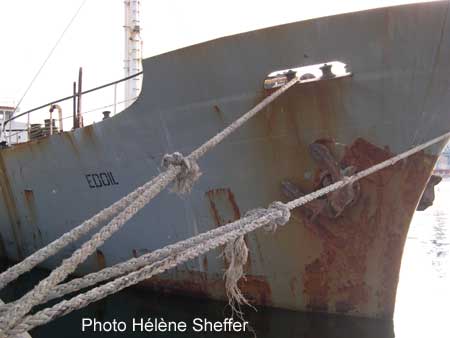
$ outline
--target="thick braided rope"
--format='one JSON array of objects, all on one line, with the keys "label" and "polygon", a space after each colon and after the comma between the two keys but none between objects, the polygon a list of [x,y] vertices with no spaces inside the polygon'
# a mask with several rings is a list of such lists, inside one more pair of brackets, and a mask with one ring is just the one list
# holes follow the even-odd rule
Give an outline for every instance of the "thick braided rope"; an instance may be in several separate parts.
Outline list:
[{"label": "thick braided rope", "polygon": [[[45,302],[52,300],[99,283],[103,281],[112,279],[130,272],[135,271],[143,267],[193,246],[201,244],[205,241],[241,227],[243,223],[248,223],[259,217],[263,216],[267,209],[259,208],[260,209],[251,210],[245,214],[245,217],[239,220],[201,234],[154,251],[141,256],[103,269],[97,272],[91,273],[79,278],[74,279],[66,283],[55,286],[45,299]],[[283,203],[279,202],[274,202],[268,207],[280,210],[283,216],[279,219],[276,219],[267,225],[267,230],[274,232],[279,225],[286,223],[289,217],[283,209]],[[0,314],[5,311],[17,302],[17,301],[2,305],[0,305]]]},{"label": "thick braided rope", "polygon": [[[267,209],[260,208],[247,212],[244,218],[220,227],[165,247],[146,254],[115,265],[70,281],[66,283],[55,286],[45,299],[45,302],[52,300],[99,283],[137,270],[145,266],[153,263],[166,257],[200,244],[210,239],[224,234],[230,231],[238,229],[244,223],[248,223],[259,217],[263,216]],[[274,231],[276,227],[288,221],[284,210],[279,208],[280,202],[274,202],[268,207],[281,210],[284,216],[280,219],[276,219],[268,224],[270,231]],[[0,306],[0,313],[2,313],[14,305],[17,301]]]},{"label": "thick braided rope", "polygon": [[0,274],[0,290],[8,284],[24,273],[30,270],[48,258],[56,253],[69,244],[77,240],[82,236],[98,226],[103,222],[109,219],[122,210],[154,183],[154,179],[153,179],[121,199],[110,206],[104,209],[92,217],[55,240],[24,259],[24,260],[11,267]]},{"label": "thick braided rope", "polygon": [[[215,237],[222,235],[230,231],[238,229],[242,224],[251,222],[262,214],[255,214],[231,223],[187,239],[143,255],[101,270],[70,281],[64,284],[56,285],[46,298],[45,303],[56,298],[62,297],[67,294],[80,290],[104,281],[135,271],[145,266],[189,248],[200,244]],[[0,306],[0,312],[3,312],[17,301]]]},{"label": "thick braided rope", "polygon": [[[85,306],[112,293],[119,291],[128,286],[133,285],[156,274],[161,273],[186,261],[194,258],[230,241],[236,240],[237,238],[257,229],[275,222],[281,218],[285,221],[288,215],[281,210],[282,205],[279,201],[275,206],[270,209],[263,215],[261,211],[254,215],[261,215],[252,222],[245,225],[240,230],[233,230],[225,234],[212,239],[201,245],[188,249],[180,254],[175,254],[142,269],[91,290],[84,294],[79,295],[69,300],[57,304],[51,308],[45,309],[31,316],[27,316],[14,330],[8,332],[8,334],[20,333],[28,330],[33,327],[47,323],[53,319]],[[355,182],[369,175],[392,165],[432,145],[449,138],[450,132],[440,136],[360,172],[350,177],[346,177],[341,181],[289,202],[284,205],[291,210],[295,208],[303,205],[317,198],[339,189],[344,186]]]},{"label": "thick braided rope", "polygon": [[[170,165],[167,170],[154,179],[154,184],[147,190],[152,193],[143,193],[151,196],[144,205],[136,200],[111,221],[88,241],[69,258],[67,259],[45,279],[39,283],[36,287],[24,296],[10,308],[0,320],[1,327],[11,328],[27,313],[36,305],[43,301],[52,288],[66,278],[81,263],[101,245],[114,233],[130,218],[150,201],[155,196],[177,177],[181,170],[180,166],[176,166]],[[194,162],[214,147],[283,93],[298,82],[298,78],[296,77],[266,98],[253,108],[231,124],[220,133],[212,138],[190,154],[186,160]]]},{"label": "thick braided rope", "polygon": [[[24,331],[26,332],[22,332],[19,334],[14,335],[14,338],[32,338],[28,333],[28,332]],[[0,305],[3,306],[4,304],[4,303],[0,298]]]},{"label": "thick braided rope", "polygon": [[93,289],[85,293],[59,303],[51,307],[40,311],[35,314],[27,316],[16,326],[12,329],[6,331],[6,335],[12,335],[27,331],[35,327],[49,322],[54,319],[86,306],[91,303],[117,292],[125,288],[138,283],[155,275],[160,274],[172,268],[184,263],[239,237],[245,234],[253,231],[279,218],[283,214],[278,210],[269,210],[265,215],[247,224],[241,224],[239,229],[230,231],[207,241],[202,244],[172,255],[127,275]]},{"label": "thick braided rope", "polygon": [[14,304],[0,319],[0,323],[2,330],[11,328],[34,306],[41,303],[53,288],[75,270],[77,266],[81,263],[118,230],[136,213],[142,208],[155,196],[167,186],[177,175],[178,168],[171,166],[168,171],[164,172],[159,175],[160,179],[139,197],[130,205],[95,234],[69,257],[63,261],[61,265],[52,271],[48,277],[41,281],[30,291],[17,301]]}]

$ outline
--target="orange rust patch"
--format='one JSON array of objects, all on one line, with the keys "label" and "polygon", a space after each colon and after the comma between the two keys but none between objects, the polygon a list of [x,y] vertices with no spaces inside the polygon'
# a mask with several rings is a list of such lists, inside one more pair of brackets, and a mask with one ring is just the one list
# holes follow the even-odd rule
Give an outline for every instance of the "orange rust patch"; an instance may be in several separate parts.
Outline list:
[{"label": "orange rust patch", "polygon": [[24,189],[24,194],[25,200],[29,203],[34,200],[33,192],[32,190],[26,189],[25,191]]},{"label": "orange rust patch", "polygon": [[[361,196],[355,205],[344,211],[342,215],[335,220],[320,214],[314,221],[309,221],[304,208],[298,210],[308,230],[320,240],[322,247],[320,255],[305,266],[303,277],[303,291],[306,307],[311,310],[347,313],[369,312],[370,306],[370,298],[376,297],[377,308],[375,312],[381,316],[390,318],[393,312],[400,265],[404,243],[411,218],[436,159],[421,152],[406,160],[367,177],[361,180]],[[340,163],[343,168],[352,165],[359,171],[394,156],[389,151],[378,147],[360,138],[347,148]],[[367,280],[368,270],[375,280]],[[372,289],[381,290],[374,296]]]},{"label": "orange rust patch", "polygon": [[265,305],[271,305],[272,299],[271,289],[265,277],[248,275],[241,279],[238,283],[240,289],[244,295],[252,304]]},{"label": "orange rust patch", "polygon": [[96,258],[99,271],[100,270],[104,269],[106,266],[106,262],[105,257],[102,251],[97,249],[96,252]]},{"label": "orange rust patch", "polygon": [[324,312],[328,310],[328,297],[329,287],[328,280],[324,276],[325,272],[324,269],[324,265],[322,261],[317,259],[305,267],[304,288],[304,292],[306,297],[307,295],[308,302],[306,306],[309,310],[316,311],[322,311]]},{"label": "orange rust patch", "polygon": [[141,286],[163,293],[170,294],[179,294],[196,297],[204,298],[208,298],[210,294],[217,286],[210,283],[209,281],[209,286],[210,290],[208,290],[208,285],[207,276],[204,272],[190,271],[185,271],[181,272],[177,271],[177,275],[176,279],[155,276],[140,283]]}]

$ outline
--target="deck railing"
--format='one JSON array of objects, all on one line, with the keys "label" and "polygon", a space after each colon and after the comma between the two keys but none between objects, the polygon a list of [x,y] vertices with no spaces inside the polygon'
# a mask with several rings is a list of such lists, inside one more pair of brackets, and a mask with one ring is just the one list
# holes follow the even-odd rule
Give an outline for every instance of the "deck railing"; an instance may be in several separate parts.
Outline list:
[{"label": "deck railing", "polygon": [[[121,79],[107,83],[103,85],[80,92],[82,93],[75,92],[71,95],[33,108],[19,114],[15,115],[8,119],[2,121],[0,131],[0,140],[5,141],[9,140],[11,145],[11,138],[19,133],[26,131],[30,132],[30,114],[39,110],[46,108],[50,108],[60,103],[71,99],[76,100],[79,96],[91,93],[108,87],[115,86],[114,91],[114,103],[102,106],[82,112],[82,115],[93,112],[112,107],[114,107],[114,112],[115,114],[117,105],[135,100],[136,97],[117,102],[117,84],[138,77],[144,73],[140,72]],[[27,116],[27,128],[14,133],[17,129],[13,130],[11,122],[23,116]],[[61,118],[62,119],[52,119],[56,121],[61,121],[70,118],[74,118],[74,111],[72,114]],[[53,122],[51,120],[50,122],[51,127]]]}]

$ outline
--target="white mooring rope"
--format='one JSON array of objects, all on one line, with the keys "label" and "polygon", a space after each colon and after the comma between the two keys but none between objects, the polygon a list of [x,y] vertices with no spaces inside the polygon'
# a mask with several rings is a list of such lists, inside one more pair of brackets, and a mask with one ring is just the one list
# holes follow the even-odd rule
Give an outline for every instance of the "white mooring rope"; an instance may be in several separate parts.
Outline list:
[{"label": "white mooring rope", "polygon": [[116,214],[120,210],[122,210],[140,195],[154,183],[154,180],[152,180],[121,199],[110,206],[101,211],[91,218],[85,221],[81,224],[52,242],[24,259],[24,260],[9,268],[0,274],[0,289],[1,289],[24,273],[31,270],[31,269],[58,252],[67,245],[77,240],[103,222],[109,219]]},{"label": "white mooring rope", "polygon": [[68,300],[65,300],[51,307],[40,311],[35,314],[26,317],[17,325],[12,329],[6,331],[7,335],[12,335],[29,330],[34,327],[45,324],[54,319],[86,306],[91,303],[117,292],[127,287],[138,283],[153,276],[164,272],[178,265],[188,261],[239,237],[258,228],[264,226],[281,217],[282,213],[278,209],[272,210],[268,209],[264,216],[262,216],[249,222],[245,219],[234,222],[236,230],[232,230],[202,243],[202,245],[193,246],[186,250],[169,256],[161,260],[146,266],[125,276],[120,277],[110,282],[90,290],[83,294],[78,295]]},{"label": "white mooring rope", "polygon": [[[202,233],[198,235],[143,255],[101,270],[100,271],[88,274],[82,277],[71,280],[67,283],[56,285],[46,297],[45,303],[53,299],[62,297],[68,294],[116,277],[135,271],[145,266],[153,263],[174,254],[192,247],[237,228],[242,225],[234,223],[216,228],[206,233]],[[0,313],[2,313],[13,305],[16,301],[4,305],[0,305]],[[254,215],[245,219],[248,221],[252,221],[259,215]]]},{"label": "white mooring rope", "polygon": [[[180,165],[175,165],[174,161],[169,161],[167,169],[142,187],[137,189],[119,202],[125,199],[127,206],[105,226],[95,234],[57,268],[51,272],[47,278],[39,282],[37,286],[12,305],[0,319],[0,326],[3,330],[7,330],[15,326],[19,320],[35,306],[41,303],[55,286],[66,278],[81,263],[118,230],[132,217],[156,196],[171,182],[176,179],[178,180],[177,186],[181,187],[180,192],[190,191],[189,184],[193,184],[192,178],[196,178],[200,175],[196,161],[228,136],[287,90],[298,82],[299,78],[295,77],[293,79],[267,97],[249,111],[191,153]],[[29,257],[6,271],[0,275],[0,285],[4,286],[24,272],[28,271],[63,247],[81,236],[91,229],[99,224],[98,219],[104,220],[105,215],[109,215],[119,212],[119,208],[113,208],[116,203],[107,208],[108,212],[101,212],[92,218],[98,220],[91,223],[87,221]],[[183,165],[187,163],[188,168],[193,169],[193,173],[187,174]],[[135,200],[128,204],[129,195],[138,196]],[[190,182],[180,183],[186,177]],[[177,175],[183,173],[181,178]],[[140,195],[135,191],[140,190]]]},{"label": "white mooring rope", "polygon": [[[290,217],[289,211],[336,190],[353,183],[369,175],[392,165],[432,145],[449,138],[450,132],[442,135],[402,153],[335,183],[284,204],[280,202],[275,202],[267,209],[258,209],[249,213],[246,217],[234,222],[189,239],[192,243],[201,238],[206,239],[201,245],[188,246],[187,249],[171,250],[167,247],[160,250],[168,249],[168,256],[152,263],[133,272],[70,299],[61,302],[51,307],[40,311],[35,314],[27,316],[16,325],[3,331],[4,334],[12,335],[26,331],[32,328],[46,323],[58,317],[85,306],[93,302],[153,276],[199,256],[222,245],[230,242],[239,244],[240,250],[230,249],[228,250],[238,256],[239,264],[230,265],[229,269],[238,269],[237,274],[241,274],[240,269],[245,262],[243,251],[247,250],[238,239],[242,236],[259,228],[267,226],[271,229],[275,225],[281,225],[286,223]],[[240,304],[246,301],[240,292],[235,290],[233,284],[227,288],[227,293],[235,298],[230,299],[230,304],[235,301]],[[226,275],[233,275],[231,283],[237,283],[236,273],[227,271]],[[228,258],[232,260],[237,258],[231,254]],[[172,245],[172,248],[177,245],[186,241]],[[219,228],[225,231],[217,232]]]}]

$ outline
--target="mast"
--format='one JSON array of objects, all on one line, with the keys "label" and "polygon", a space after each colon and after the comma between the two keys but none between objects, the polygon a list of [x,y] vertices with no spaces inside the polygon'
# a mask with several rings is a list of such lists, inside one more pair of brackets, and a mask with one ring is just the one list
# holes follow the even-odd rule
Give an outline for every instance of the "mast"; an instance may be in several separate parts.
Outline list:
[{"label": "mast", "polygon": [[[140,0],[124,0],[125,10],[125,23],[124,27],[125,35],[125,58],[124,62],[125,78],[139,72],[142,70],[142,43],[140,35]],[[125,86],[124,101],[125,99],[125,108],[129,106],[135,98],[139,95],[141,88],[141,75],[126,81]]]}]

